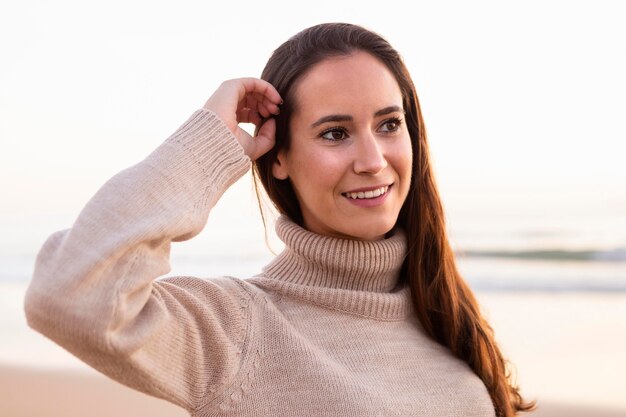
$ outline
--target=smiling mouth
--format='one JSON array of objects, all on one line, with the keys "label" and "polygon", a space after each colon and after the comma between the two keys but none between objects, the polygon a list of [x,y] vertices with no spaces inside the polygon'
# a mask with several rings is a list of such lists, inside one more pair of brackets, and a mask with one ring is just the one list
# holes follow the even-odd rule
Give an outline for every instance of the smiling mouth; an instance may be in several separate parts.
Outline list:
[{"label": "smiling mouth", "polygon": [[389,186],[385,186],[371,190],[366,191],[352,192],[343,193],[344,196],[351,199],[371,199],[379,197],[387,193],[391,185],[387,185]]}]

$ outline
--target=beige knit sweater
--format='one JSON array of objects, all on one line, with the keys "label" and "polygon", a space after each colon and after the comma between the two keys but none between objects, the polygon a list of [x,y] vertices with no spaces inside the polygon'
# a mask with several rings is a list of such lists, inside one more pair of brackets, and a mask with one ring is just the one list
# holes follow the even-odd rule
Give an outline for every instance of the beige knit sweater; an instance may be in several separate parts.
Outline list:
[{"label": "beige knit sweater", "polygon": [[86,205],[71,229],[57,232],[46,241],[37,258],[34,275],[24,304],[29,324],[95,368],[121,383],[184,407],[193,416],[494,416],[493,406],[484,385],[469,367],[425,335],[412,310],[409,288],[400,284],[399,272],[406,250],[405,236],[400,230],[387,240],[372,242],[342,240],[316,235],[281,217],[276,229],[287,248],[258,275],[250,279],[174,277],[155,280],[169,272],[170,242],[190,239],[203,229],[210,211],[225,190],[248,170],[251,163],[224,123],[208,110],[198,110],[170,137],[146,159],[111,178]]}]

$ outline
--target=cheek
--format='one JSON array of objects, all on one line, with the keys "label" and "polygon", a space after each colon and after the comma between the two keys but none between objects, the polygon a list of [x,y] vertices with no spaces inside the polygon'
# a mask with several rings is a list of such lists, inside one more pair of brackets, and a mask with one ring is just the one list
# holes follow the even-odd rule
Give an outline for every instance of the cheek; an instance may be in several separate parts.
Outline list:
[{"label": "cheek", "polygon": [[321,194],[312,195],[304,195],[314,191],[319,192],[333,190],[338,186],[343,172],[342,165],[342,158],[338,158],[336,153],[330,152],[326,149],[301,149],[293,153],[290,162],[292,174],[290,175],[298,193],[304,198],[322,198]]},{"label": "cheek", "polygon": [[410,186],[410,180],[412,175],[413,165],[413,153],[410,138],[407,138],[399,143],[394,153],[394,165],[402,183],[402,187],[407,193]]},{"label": "cheek", "polygon": [[412,158],[412,147],[410,138],[408,135],[393,142],[389,153],[393,159],[399,163],[401,162],[405,164],[407,161],[410,165]]},{"label": "cheek", "polygon": [[411,145],[410,142],[403,152],[403,164],[405,165],[406,173],[410,179],[413,169],[413,150]]}]

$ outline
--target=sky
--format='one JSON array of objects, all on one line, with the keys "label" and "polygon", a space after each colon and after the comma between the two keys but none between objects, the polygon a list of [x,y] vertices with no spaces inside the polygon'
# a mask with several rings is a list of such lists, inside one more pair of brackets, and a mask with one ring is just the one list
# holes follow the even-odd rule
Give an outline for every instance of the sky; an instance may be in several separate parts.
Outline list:
[{"label": "sky", "polygon": [[[507,198],[540,212],[554,207],[607,206],[626,211],[626,127],[623,119],[626,112],[626,26],[620,1],[416,1],[410,2],[333,1],[297,2],[121,1],[108,2],[7,0],[0,2],[0,224],[4,229],[0,250],[39,239],[60,227],[66,227],[97,188],[118,171],[141,160],[200,107],[224,79],[259,75],[271,52],[287,38],[308,26],[323,22],[342,21],[360,24],[383,35],[403,56],[415,82],[425,118],[437,176],[452,214],[470,206],[485,211]],[[245,215],[258,220],[246,178],[225,199],[219,220]]]}]

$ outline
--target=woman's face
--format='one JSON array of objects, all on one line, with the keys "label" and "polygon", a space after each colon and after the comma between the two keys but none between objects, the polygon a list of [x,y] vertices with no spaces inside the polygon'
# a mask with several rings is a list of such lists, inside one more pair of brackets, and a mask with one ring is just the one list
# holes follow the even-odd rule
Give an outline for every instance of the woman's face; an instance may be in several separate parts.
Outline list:
[{"label": "woman's face", "polygon": [[290,123],[291,135],[290,150],[280,152],[272,170],[275,177],[281,179],[289,178],[295,190],[301,209],[306,229],[326,236],[365,240],[381,239],[394,227],[410,186],[412,163],[412,151],[410,137],[405,125],[401,91],[393,75],[385,65],[369,54],[359,51],[349,56],[329,58],[311,68],[298,82],[294,95],[294,110]]}]

